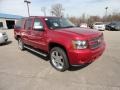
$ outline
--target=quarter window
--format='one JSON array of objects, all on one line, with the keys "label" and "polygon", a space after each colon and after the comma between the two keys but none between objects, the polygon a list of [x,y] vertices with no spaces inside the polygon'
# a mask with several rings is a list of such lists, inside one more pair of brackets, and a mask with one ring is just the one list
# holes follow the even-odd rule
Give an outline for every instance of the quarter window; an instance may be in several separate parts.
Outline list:
[{"label": "quarter window", "polygon": [[29,20],[26,20],[25,28],[26,30],[30,30],[32,26],[32,19],[27,19]]},{"label": "quarter window", "polygon": [[20,21],[19,19],[16,23],[15,28],[19,28],[18,29],[22,28],[22,25],[24,20],[22,18]]}]

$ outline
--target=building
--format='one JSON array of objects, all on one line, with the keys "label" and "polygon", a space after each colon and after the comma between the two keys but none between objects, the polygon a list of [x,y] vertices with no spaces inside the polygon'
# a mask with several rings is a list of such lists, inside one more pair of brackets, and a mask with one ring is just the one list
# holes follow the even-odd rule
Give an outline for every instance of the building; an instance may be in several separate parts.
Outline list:
[{"label": "building", "polygon": [[24,18],[21,16],[16,15],[6,14],[0,13],[0,29],[13,29],[16,21],[19,19]]}]

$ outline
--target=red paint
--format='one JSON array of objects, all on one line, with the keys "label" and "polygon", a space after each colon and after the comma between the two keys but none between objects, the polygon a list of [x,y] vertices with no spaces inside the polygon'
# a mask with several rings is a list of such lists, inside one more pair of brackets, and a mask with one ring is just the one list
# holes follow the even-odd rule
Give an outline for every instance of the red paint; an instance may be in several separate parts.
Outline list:
[{"label": "red paint", "polygon": [[[42,50],[48,53],[49,53],[49,44],[52,43],[56,43],[63,46],[66,50],[69,59],[69,63],[72,65],[76,65],[88,63],[92,62],[102,55],[105,49],[105,43],[103,39],[102,41],[99,43],[101,43],[99,47],[95,48],[94,49],[89,46],[92,44],[96,44],[96,42],[90,40],[97,38],[101,36],[103,38],[103,33],[98,31],[90,30],[92,29],[78,28],[64,28],[57,30],[51,30],[48,28],[44,19],[46,18],[44,17],[36,17],[38,18],[41,20],[44,26],[44,31],[36,31],[31,28],[29,30],[25,30],[24,27],[25,22],[23,22],[23,25],[21,29],[19,30],[15,29],[14,32],[15,38],[17,38],[17,36],[20,36],[25,44],[28,44],[34,47]],[[87,40],[88,42],[88,48],[86,49],[80,50],[76,50],[74,49],[72,44],[72,40]],[[32,22],[33,22],[35,17],[29,17],[32,18]]]}]

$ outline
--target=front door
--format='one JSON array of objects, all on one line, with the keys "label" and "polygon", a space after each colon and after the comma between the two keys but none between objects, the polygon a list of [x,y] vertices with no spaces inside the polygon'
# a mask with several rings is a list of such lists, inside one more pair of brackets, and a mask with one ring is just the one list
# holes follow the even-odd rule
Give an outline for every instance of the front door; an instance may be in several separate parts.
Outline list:
[{"label": "front door", "polygon": [[47,48],[46,37],[46,32],[44,28],[44,26],[41,20],[39,19],[41,18],[35,18],[34,20],[33,29],[31,35],[31,41],[34,45],[35,48],[40,48],[38,49],[45,50],[46,52]]}]

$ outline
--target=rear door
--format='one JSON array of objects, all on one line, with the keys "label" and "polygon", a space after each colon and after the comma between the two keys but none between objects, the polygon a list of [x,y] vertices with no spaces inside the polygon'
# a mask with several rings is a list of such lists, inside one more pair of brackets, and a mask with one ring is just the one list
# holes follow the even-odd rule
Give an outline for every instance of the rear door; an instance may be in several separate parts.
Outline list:
[{"label": "rear door", "polygon": [[32,44],[30,40],[31,32],[32,31],[33,19],[31,18],[29,18],[25,21],[24,30],[22,33],[23,40],[25,44],[31,45]]}]

